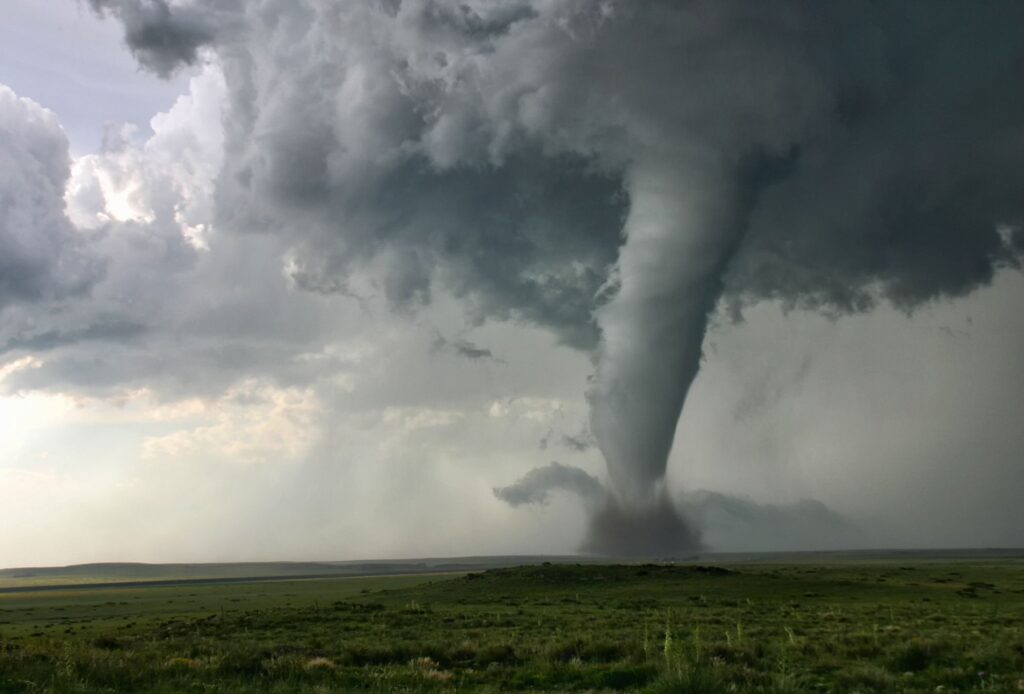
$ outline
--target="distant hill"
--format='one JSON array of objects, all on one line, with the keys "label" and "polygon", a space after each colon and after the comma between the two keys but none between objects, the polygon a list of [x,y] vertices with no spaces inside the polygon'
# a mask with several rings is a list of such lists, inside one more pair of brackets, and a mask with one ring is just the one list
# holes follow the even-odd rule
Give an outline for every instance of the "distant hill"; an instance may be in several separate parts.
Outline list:
[{"label": "distant hill", "polygon": [[[536,565],[544,563],[610,563],[615,559],[581,556],[507,555],[412,559],[404,560],[366,560],[323,562],[268,562],[155,564],[139,563],[95,563],[56,567],[32,567],[0,569],[0,591],[31,587],[58,586],[85,586],[115,583],[242,582],[262,580],[372,576],[456,572],[475,572],[496,568]],[[746,563],[845,563],[849,562],[884,563],[904,560],[927,561],[944,561],[1024,558],[1024,549],[964,549],[930,550],[895,549],[879,550],[784,552],[708,553],[682,559],[662,559],[676,563],[741,564]]]},{"label": "distant hill", "polygon": [[563,562],[587,562],[596,560],[569,556],[514,556],[436,558],[323,562],[269,562],[153,564],[141,563],[95,563],[55,567],[32,567],[0,569],[0,588],[27,586],[163,581],[221,581],[229,579],[263,579],[344,576],[358,576],[475,571],[508,566],[539,564],[546,561]]}]

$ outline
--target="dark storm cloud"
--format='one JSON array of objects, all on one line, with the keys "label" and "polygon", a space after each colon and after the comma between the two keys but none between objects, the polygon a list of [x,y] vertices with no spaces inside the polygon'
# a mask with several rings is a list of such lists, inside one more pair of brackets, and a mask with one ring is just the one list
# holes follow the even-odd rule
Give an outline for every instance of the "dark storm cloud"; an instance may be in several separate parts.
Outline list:
[{"label": "dark storm cloud", "polygon": [[111,12],[120,19],[125,27],[125,42],[142,65],[165,78],[180,66],[193,64],[197,59],[199,49],[213,41],[223,31],[225,22],[229,24],[242,5],[236,0],[207,3],[204,8],[173,6],[165,0],[88,0],[97,13]]},{"label": "dark storm cloud", "polygon": [[[125,23],[128,46],[151,57],[142,63],[161,72],[192,61],[199,45],[218,45],[233,81],[234,146],[232,191],[269,196],[272,211],[291,211],[296,221],[328,231],[318,241],[359,257],[388,244],[420,250],[396,265],[396,303],[423,293],[425,265],[455,266],[454,286],[481,297],[483,311],[549,324],[583,323],[619,242],[617,233],[629,204],[619,178],[639,156],[628,148],[653,129],[667,149],[704,132],[733,159],[772,150],[795,158],[794,165],[759,187],[726,281],[730,296],[773,297],[845,311],[865,309],[882,296],[906,308],[943,295],[959,295],[989,281],[998,267],[1015,265],[1020,248],[1019,131],[1024,105],[1014,86],[1022,68],[1013,29],[1024,13],[1019,3],[884,3],[837,8],[796,3],[650,3],[642,9],[611,3],[462,3],[414,1],[326,8],[304,3],[265,3],[257,13],[236,2],[211,0],[171,5],[161,0],[90,0],[96,8],[112,10]],[[257,69],[290,77],[279,89],[255,82]],[[597,275],[566,283],[565,269],[578,261]],[[746,99],[736,95],[754,80],[775,84]],[[688,61],[701,61],[700,71],[683,70],[674,82],[667,74]],[[342,275],[350,262],[337,262],[322,271]],[[997,230],[999,224],[1014,225],[1007,244]],[[603,162],[604,175],[587,170],[587,162]],[[368,136],[360,147],[348,147],[349,136]],[[627,113],[642,100],[652,114]],[[320,41],[316,52],[296,49]],[[753,109],[769,109],[760,123]],[[644,46],[632,42],[646,31]]]},{"label": "dark storm cloud", "polygon": [[[605,280],[619,242],[623,201],[616,181],[588,169],[582,161],[509,161],[497,170],[486,167],[478,171],[436,172],[424,161],[388,176],[381,184],[349,200],[347,191],[315,183],[316,194],[303,187],[301,200],[293,200],[293,192],[272,182],[269,194],[284,206],[299,205],[296,216],[317,229],[313,238],[305,240],[295,253],[293,270],[307,287],[345,287],[338,279],[377,256],[385,273],[382,291],[394,307],[407,307],[429,301],[432,277],[438,274],[447,289],[463,299],[474,319],[495,318],[539,324],[551,329],[567,344],[588,350],[597,343],[597,331],[591,315],[593,298]],[[321,168],[303,158],[324,156],[321,147],[304,153],[291,165],[305,171]],[[297,171],[272,176],[291,181],[304,180]]]},{"label": "dark storm cloud", "polygon": [[273,232],[292,244],[296,287],[344,287],[353,269],[375,262],[386,274],[380,288],[396,307],[423,304],[437,284],[462,297],[473,318],[525,321],[550,328],[567,344],[593,352],[597,366],[590,393],[592,430],[605,459],[618,505],[601,518],[601,532],[618,538],[607,526],[675,528],[662,486],[679,414],[700,365],[709,313],[725,298],[737,307],[766,298],[839,314],[867,310],[883,299],[905,310],[987,285],[999,269],[1019,266],[1024,180],[1024,100],[1019,89],[1024,53],[1019,37],[1024,5],[1011,0],[982,3],[630,2],[543,1],[267,2],[256,5],[197,0],[183,5],[122,0],[111,5],[126,25],[126,39],[147,66],[162,73],[194,60],[198,46],[208,42],[218,54],[230,87],[225,167],[218,187],[220,221],[234,229]]},{"label": "dark storm cloud", "polygon": [[740,253],[726,279],[731,293],[757,298],[774,297],[791,304],[841,312],[868,309],[881,297],[906,310],[936,298],[961,296],[989,283],[1001,267],[1019,267],[1020,248],[999,229],[1002,224],[1020,229],[1022,177],[1024,98],[1014,86],[1024,75],[1024,57],[1013,27],[1024,18],[1024,8],[1019,3],[995,2],[977,6],[966,3],[892,3],[860,18],[849,29],[834,33],[838,40],[833,59],[836,89],[834,121],[829,131],[802,146],[800,167],[763,195],[753,215]]}]

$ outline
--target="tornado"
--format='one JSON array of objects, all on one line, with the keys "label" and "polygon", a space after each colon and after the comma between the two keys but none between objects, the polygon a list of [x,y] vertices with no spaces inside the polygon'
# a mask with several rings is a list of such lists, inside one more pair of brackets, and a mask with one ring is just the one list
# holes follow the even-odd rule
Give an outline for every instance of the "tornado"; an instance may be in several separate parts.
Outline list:
[{"label": "tornado", "polygon": [[711,157],[696,157],[694,162],[662,161],[641,164],[631,171],[627,183],[632,205],[624,229],[626,239],[617,266],[619,287],[615,296],[596,313],[602,336],[592,388],[589,394],[591,427],[603,454],[616,498],[626,509],[653,506],[662,488],[675,431],[688,391],[699,369],[709,313],[721,293],[721,272],[734,244],[736,207],[723,167]]},{"label": "tornado", "polygon": [[598,482],[580,471],[588,485],[555,483],[568,475],[566,466],[557,465],[533,471],[514,485],[494,490],[499,499],[524,498],[523,489],[531,489],[530,499],[539,498],[549,490],[562,489],[579,494],[588,512],[589,526],[582,550],[606,556],[659,557],[687,555],[701,548],[699,534],[674,507],[665,484],[668,460],[686,395],[700,368],[703,343],[710,315],[722,293],[722,276],[741,235],[741,204],[735,192],[735,174],[715,154],[696,150],[669,156],[651,156],[631,167],[626,182],[631,204],[624,226],[625,241],[615,268],[616,287],[612,298],[595,314],[602,336],[596,359],[597,366],[588,395],[591,428],[606,463],[610,488],[600,495],[593,491]]},{"label": "tornado", "polygon": [[669,158],[656,158],[638,163],[630,171],[626,182],[630,197],[630,210],[624,226],[625,241],[617,264],[617,292],[596,314],[602,337],[597,356],[597,366],[588,398],[590,406],[590,425],[606,463],[611,488],[604,509],[593,515],[584,548],[602,554],[684,554],[700,547],[698,535],[675,510],[665,487],[665,475],[677,425],[690,387],[699,370],[709,313],[715,307],[722,290],[721,276],[738,237],[736,201],[728,169],[714,156],[700,152]]}]

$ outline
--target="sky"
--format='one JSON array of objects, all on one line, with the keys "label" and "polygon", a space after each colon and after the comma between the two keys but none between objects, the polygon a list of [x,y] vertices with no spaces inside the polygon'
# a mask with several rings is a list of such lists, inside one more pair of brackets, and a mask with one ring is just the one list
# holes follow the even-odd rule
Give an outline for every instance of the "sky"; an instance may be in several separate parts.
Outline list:
[{"label": "sky", "polygon": [[661,556],[685,552],[906,547],[1020,547],[1024,538],[1023,320],[1024,121],[1017,3],[876,4],[818,7],[805,3],[655,2],[642,6],[611,0],[398,1],[240,0],[0,0],[0,213],[0,567],[101,561],[244,561],[593,552]]}]

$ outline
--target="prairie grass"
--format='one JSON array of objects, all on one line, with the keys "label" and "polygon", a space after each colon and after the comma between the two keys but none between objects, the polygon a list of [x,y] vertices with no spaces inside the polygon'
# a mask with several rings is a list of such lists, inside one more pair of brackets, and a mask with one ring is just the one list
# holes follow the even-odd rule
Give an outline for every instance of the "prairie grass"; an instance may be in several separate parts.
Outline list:
[{"label": "prairie grass", "polygon": [[998,561],[809,565],[744,564],[727,568],[678,565],[553,565],[500,569],[444,579],[435,577],[356,584],[335,580],[289,581],[251,586],[189,586],[0,596],[0,692],[169,692],[432,691],[865,692],[1024,691],[1024,563],[1009,559]]}]

